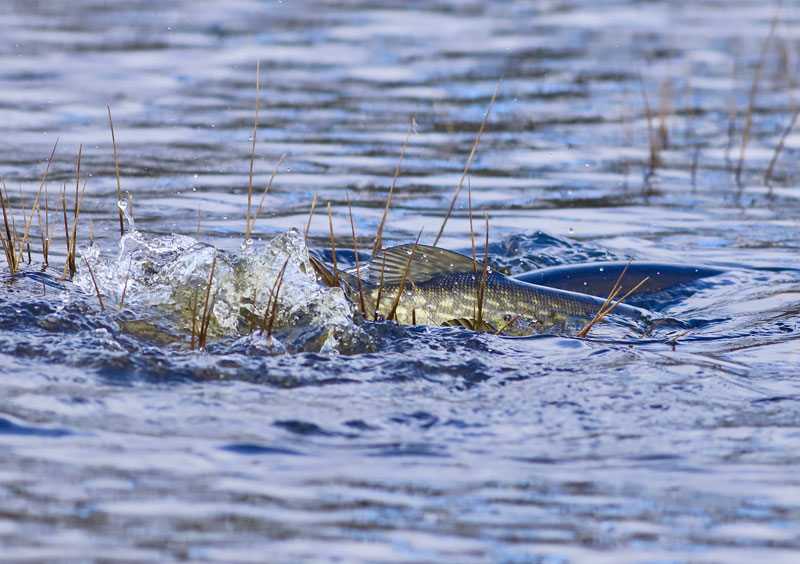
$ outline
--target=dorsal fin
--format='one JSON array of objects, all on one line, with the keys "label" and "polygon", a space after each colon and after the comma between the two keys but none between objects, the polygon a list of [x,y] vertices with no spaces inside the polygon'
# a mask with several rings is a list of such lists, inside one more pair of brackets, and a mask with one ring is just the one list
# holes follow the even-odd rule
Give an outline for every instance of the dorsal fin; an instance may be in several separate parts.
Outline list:
[{"label": "dorsal fin", "polygon": [[[395,285],[401,283],[408,266],[407,282],[423,283],[437,276],[462,272],[472,273],[475,267],[472,258],[452,251],[425,245],[417,245],[409,267],[409,262],[414,244],[404,244],[379,251],[370,261],[367,272],[369,278],[377,284],[383,271],[383,283],[389,285]],[[478,273],[482,271],[483,267],[482,263],[478,261],[477,266]]]}]

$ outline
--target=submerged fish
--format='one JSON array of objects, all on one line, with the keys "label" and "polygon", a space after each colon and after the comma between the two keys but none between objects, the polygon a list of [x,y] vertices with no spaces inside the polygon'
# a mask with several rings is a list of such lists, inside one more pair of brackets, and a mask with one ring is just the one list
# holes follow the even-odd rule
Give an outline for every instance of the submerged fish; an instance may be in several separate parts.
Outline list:
[{"label": "submerged fish", "polygon": [[[339,273],[340,282],[354,303],[361,304],[362,296],[367,317],[392,317],[402,324],[457,325],[483,329],[502,329],[509,334],[528,334],[567,324],[571,321],[584,323],[592,318],[604,304],[604,300],[593,296],[522,282],[487,267],[482,302],[479,313],[479,296],[484,270],[484,265],[467,256],[440,248],[422,245],[401,245],[380,251],[357,273],[353,271]],[[614,314],[633,321],[650,322],[654,316],[643,309],[621,304],[614,309]],[[333,275],[322,264],[314,260],[315,269],[326,284],[333,285]]]}]

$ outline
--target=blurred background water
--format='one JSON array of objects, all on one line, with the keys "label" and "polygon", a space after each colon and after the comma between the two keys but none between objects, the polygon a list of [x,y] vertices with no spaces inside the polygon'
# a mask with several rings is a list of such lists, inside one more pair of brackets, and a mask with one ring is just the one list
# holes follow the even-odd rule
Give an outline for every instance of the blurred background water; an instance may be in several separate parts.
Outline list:
[{"label": "blurred background water", "polygon": [[[187,329],[154,304],[162,294],[138,295],[124,312],[100,312],[95,297],[71,287],[42,285],[40,277],[4,278],[0,303],[0,561],[19,562],[667,562],[795,562],[800,548],[800,484],[796,472],[800,447],[800,276],[797,271],[800,234],[800,131],[787,134],[768,183],[763,179],[799,101],[800,13],[796,6],[747,1],[331,2],[199,1],[11,1],[0,4],[0,167],[17,223],[32,205],[54,143],[59,140],[47,181],[49,220],[62,185],[71,203],[80,146],[82,171],[90,173],[78,228],[80,242],[94,241],[98,269],[109,276],[118,258],[117,190],[107,104],[113,114],[123,194],[129,193],[145,262],[190,257],[178,233],[229,253],[233,270],[243,256],[257,65],[260,60],[260,104],[253,179],[257,199],[285,153],[253,233],[256,253],[289,228],[304,230],[315,192],[319,198],[308,236],[309,248],[327,249],[329,201],[338,248],[351,246],[348,193],[361,248],[370,248],[406,135],[411,131],[383,237],[386,245],[434,240],[501,75],[499,91],[469,173],[475,213],[489,215],[491,261],[517,272],[549,265],[629,258],[724,267],[728,272],[670,295],[641,299],[639,304],[667,315],[707,321],[690,334],[637,340],[612,326],[599,327],[588,341],[555,334],[511,340],[454,328],[361,324],[331,352],[308,348],[311,336],[285,333],[298,348],[279,355],[233,337],[214,341],[203,354],[189,350]],[[454,249],[470,248],[466,194],[462,193],[439,245]],[[58,276],[67,253],[59,232],[50,255]]]}]

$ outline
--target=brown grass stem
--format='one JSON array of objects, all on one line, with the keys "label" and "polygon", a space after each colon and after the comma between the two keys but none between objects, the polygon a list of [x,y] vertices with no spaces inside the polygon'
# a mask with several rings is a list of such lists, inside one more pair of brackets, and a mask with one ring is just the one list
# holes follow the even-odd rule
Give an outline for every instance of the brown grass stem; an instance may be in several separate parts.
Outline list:
[{"label": "brown grass stem", "polygon": [[650,173],[653,173],[657,167],[661,164],[655,129],[653,122],[653,113],[649,103],[643,77],[639,74],[640,86],[646,114],[648,130],[649,154],[649,169]]},{"label": "brown grass stem", "polygon": [[123,310],[127,290],[131,268],[131,264],[129,261],[129,265],[127,270],[126,277],[124,282],[123,289],[119,306],[119,310]]},{"label": "brown grass stem", "polygon": [[68,253],[67,260],[62,278],[65,277],[67,266],[69,266],[70,274],[70,278],[74,277],[77,240],[77,226],[83,199],[85,194],[86,185],[88,181],[89,174],[87,173],[85,177],[80,197],[79,199],[77,191],[74,209],[75,213],[73,221],[71,237],[70,236],[71,245],[71,249]]},{"label": "brown grass stem", "polygon": [[350,220],[356,266],[356,276],[359,293],[359,302],[362,314],[366,316],[366,311],[364,299],[363,290],[360,272],[359,254],[358,253],[357,241],[354,228],[354,222],[352,212],[351,202],[349,197],[349,193],[346,193]]},{"label": "brown grass stem", "polygon": [[[476,304],[479,300],[480,292],[480,287],[477,270],[477,260],[474,231],[473,218],[473,212],[471,198],[471,182],[469,178],[467,179],[468,187],[468,213],[473,263],[473,278],[475,282],[476,300]],[[475,316],[477,317],[477,311],[474,311]]]},{"label": "brown grass stem", "polygon": [[382,259],[382,263],[381,274],[379,280],[377,291],[376,303],[374,311],[373,320],[376,321],[379,313],[384,281],[384,277],[386,260],[386,255],[385,252]]},{"label": "brown grass stem", "polygon": [[487,280],[488,266],[489,233],[489,225],[488,212],[484,212],[486,229],[485,238],[485,250],[480,290],[478,297],[477,328],[478,332],[482,332],[483,324],[483,309],[485,294]]},{"label": "brown grass stem", "polygon": [[209,279],[207,287],[203,312],[201,319],[201,322],[199,338],[199,348],[205,348],[205,334],[207,331],[207,324],[206,320],[208,313],[211,291],[216,264],[216,254],[215,254],[212,261],[212,265]]},{"label": "brown grass stem", "polygon": [[[43,225],[41,217],[41,208],[37,207],[35,211],[37,215],[38,224],[41,243],[41,249],[44,263],[47,264],[46,255],[46,239],[45,241],[46,233],[46,226]],[[45,188],[45,195],[47,195],[47,191]],[[34,211],[32,209],[32,214]],[[47,212],[46,210],[45,216]]]},{"label": "brown grass stem", "polygon": [[[651,278],[648,276],[643,279],[609,307],[601,309],[590,322],[587,326],[578,333],[577,337],[584,337],[588,332],[592,326],[604,318],[608,314],[609,314],[621,303],[640,288],[644,284]],[[620,292],[619,286],[612,295],[615,296]]]},{"label": "brown grass stem", "polygon": [[7,243],[4,237],[0,236],[0,241],[2,244],[8,266],[9,268],[11,279],[13,281],[15,277],[15,271],[13,265],[13,260],[11,257],[10,250]]},{"label": "brown grass stem", "polygon": [[[28,221],[27,218],[25,203],[21,185],[19,187],[21,209],[23,217],[23,225]],[[27,247],[28,261],[29,265],[32,261],[30,248],[30,244],[28,242]],[[31,222],[33,218],[33,208],[31,211]],[[22,247],[25,247],[25,241],[23,241]],[[21,252],[22,255],[22,249]]]},{"label": "brown grass stem", "polygon": [[267,328],[268,320],[273,319],[274,317],[277,305],[278,289],[282,281],[285,271],[289,261],[290,257],[287,257],[273,284],[267,303],[261,325],[260,334],[263,334]]},{"label": "brown grass stem", "polygon": [[214,293],[211,299],[211,305],[210,303],[208,314],[203,321],[201,326],[199,338],[199,348],[205,349],[206,345],[207,337],[212,315],[214,305],[220,290],[219,287]]},{"label": "brown grass stem", "polygon": [[[0,179],[2,182],[3,190],[0,194],[0,204],[2,204],[3,218],[6,235],[6,239],[3,239],[4,243],[4,250],[6,254],[7,261],[11,274],[12,281],[14,278],[15,272],[17,268],[16,257],[16,250],[14,247],[14,240],[12,239],[7,210],[7,201],[8,197],[7,190],[4,179]],[[8,212],[11,213],[9,201],[8,208]]]},{"label": "brown grass stem", "polygon": [[467,175],[479,143],[481,137],[484,130],[501,85],[503,81],[503,76],[501,76],[492,97],[488,108],[478,132],[460,180],[440,229],[432,245],[436,246],[441,237],[447,222],[451,214],[458,196],[462,187],[463,182]]},{"label": "brown grass stem", "polygon": [[[32,209],[35,209],[38,205],[39,199],[47,178],[53,159],[58,143],[58,138],[55,143],[47,164],[46,169],[39,187]],[[20,247],[20,252],[17,263],[18,264],[22,261],[23,255],[23,248],[26,244],[28,240],[28,235],[31,222],[33,218],[33,213],[27,222]]]},{"label": "brown grass stem", "polygon": [[740,149],[739,158],[735,174],[737,183],[741,188],[742,184],[741,175],[743,167],[746,149],[749,140],[756,95],[761,71],[764,64],[768,48],[773,38],[779,17],[782,0],[777,0],[775,12],[771,21],[769,32],[763,44],[757,64],[754,73],[753,82],[750,89],[747,110]]},{"label": "brown grass stem", "polygon": [[768,194],[772,196],[772,187],[770,183],[771,178],[780,153],[782,150],[786,139],[793,129],[800,114],[800,105],[794,111],[788,124],[783,131],[779,141],[775,148],[773,155],[765,172],[763,181],[765,185],[769,186]]},{"label": "brown grass stem", "polygon": [[275,290],[272,310],[267,328],[267,340],[271,339],[271,335],[275,318],[276,320],[278,301],[279,295],[285,275],[286,268],[290,257],[287,258],[282,267],[277,282],[277,287]]},{"label": "brown grass stem", "polygon": [[308,220],[306,228],[304,234],[304,242],[307,242],[308,235],[310,228],[311,222],[314,214],[316,203],[319,194],[318,190],[314,195],[312,202]]},{"label": "brown grass stem", "polygon": [[333,269],[333,273],[334,277],[333,282],[333,286],[335,287],[339,286],[338,275],[338,270],[336,252],[334,238],[334,232],[333,227],[331,209],[331,205],[328,201],[327,207],[328,217],[329,219],[330,237],[332,255]]},{"label": "brown grass stem", "polygon": [[382,247],[382,235],[385,225],[393,193],[401,168],[402,163],[406,150],[411,133],[413,132],[416,126],[416,121],[413,117],[402,147],[401,152],[390,188],[384,210],[381,222],[377,232],[371,255],[375,255]]},{"label": "brown grass stem", "polygon": [[415,242],[409,257],[402,279],[388,315],[386,319],[391,320],[395,317],[397,308],[399,304],[403,291],[404,293],[408,273],[412,262],[423,230],[421,229]]},{"label": "brown grass stem", "polygon": [[74,213],[75,218],[73,223],[77,222],[78,208],[78,203],[80,183],[80,172],[82,153],[82,142],[79,146],[79,150],[77,159],[76,182],[75,190]]},{"label": "brown grass stem", "polygon": [[86,265],[95,288],[98,299],[100,304],[101,310],[105,310],[104,305],[100,291],[91,267],[88,261],[84,255],[83,258]]},{"label": "brown grass stem", "polygon": [[195,346],[196,335],[197,327],[197,316],[199,296],[199,288],[195,289],[192,310],[192,324],[191,331],[190,350],[194,350]]},{"label": "brown grass stem", "polygon": [[199,240],[200,235],[201,219],[201,204],[198,204],[198,218],[196,234],[196,240]]},{"label": "brown grass stem", "polygon": [[582,337],[586,335],[593,324],[599,321],[601,312],[602,312],[608,307],[611,302],[620,292],[622,281],[634,257],[631,257],[613,285],[611,290],[599,310],[589,324],[580,331],[577,336]]},{"label": "brown grass stem", "polygon": [[71,245],[70,232],[66,208],[66,185],[62,186],[61,197],[63,217],[65,225],[65,239],[67,250],[66,260],[64,270],[62,274],[62,279],[66,279],[67,270],[71,253]]},{"label": "brown grass stem", "polygon": [[250,161],[248,191],[246,223],[245,240],[249,239],[251,224],[251,205],[253,186],[253,175],[258,123],[259,108],[260,88],[260,60],[257,63],[256,89],[255,112]]},{"label": "brown grass stem", "polygon": [[281,156],[271,175],[270,179],[262,195],[261,199],[252,219],[249,223],[249,227],[246,231],[246,241],[249,239],[256,220],[261,210],[267,194],[272,185],[281,165],[284,161],[287,155],[285,152]]},{"label": "brown grass stem", "polygon": [[[117,189],[117,201],[119,202],[122,198],[119,165],[113,122],[111,114],[110,105],[107,105],[108,114],[111,133],[116,175]],[[120,236],[124,235],[124,225],[122,208],[118,209],[119,216]]]}]

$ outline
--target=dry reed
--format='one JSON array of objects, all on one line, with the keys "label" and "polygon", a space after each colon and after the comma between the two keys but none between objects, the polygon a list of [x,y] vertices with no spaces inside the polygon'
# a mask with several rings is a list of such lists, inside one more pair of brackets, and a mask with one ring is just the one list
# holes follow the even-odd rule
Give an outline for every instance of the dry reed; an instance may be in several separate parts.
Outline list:
[{"label": "dry reed", "polygon": [[381,222],[377,232],[374,244],[373,243],[372,255],[375,255],[382,247],[382,235],[396,182],[400,172],[402,163],[406,150],[410,136],[416,125],[416,121],[413,117],[402,147],[401,152],[387,198]]},{"label": "dry reed", "polygon": [[403,292],[404,292],[408,273],[412,262],[423,230],[421,229],[415,242],[409,257],[403,276],[396,295],[393,301],[388,315],[386,319],[391,321],[395,316],[398,305]]},{"label": "dry reed", "polygon": [[753,82],[750,89],[745,123],[742,135],[739,158],[735,174],[737,184],[742,187],[741,175],[743,168],[746,149],[749,140],[756,95],[761,71],[764,64],[768,48],[773,38],[779,17],[782,1],[778,0],[773,18],[771,22],[769,32],[762,46],[761,52],[754,73]]},{"label": "dry reed", "polygon": [[366,315],[366,313],[360,269],[359,257],[356,237],[354,227],[354,223],[351,204],[349,196],[349,193],[346,193],[351,227],[354,250],[356,267],[356,276],[359,293],[359,302],[362,315]]},{"label": "dry reed", "polygon": [[[119,202],[122,198],[120,176],[118,158],[113,122],[111,114],[110,105],[107,105],[108,114],[111,133],[116,175],[117,189],[117,201]],[[124,225],[122,208],[118,209],[119,216],[120,236],[124,235]]]},{"label": "dry reed", "polygon": [[478,132],[460,180],[440,229],[432,245],[436,246],[441,237],[447,222],[451,214],[458,196],[463,185],[463,182],[467,175],[479,143],[481,137],[484,130],[501,85],[503,81],[503,76],[501,76],[492,97],[486,113]]}]

